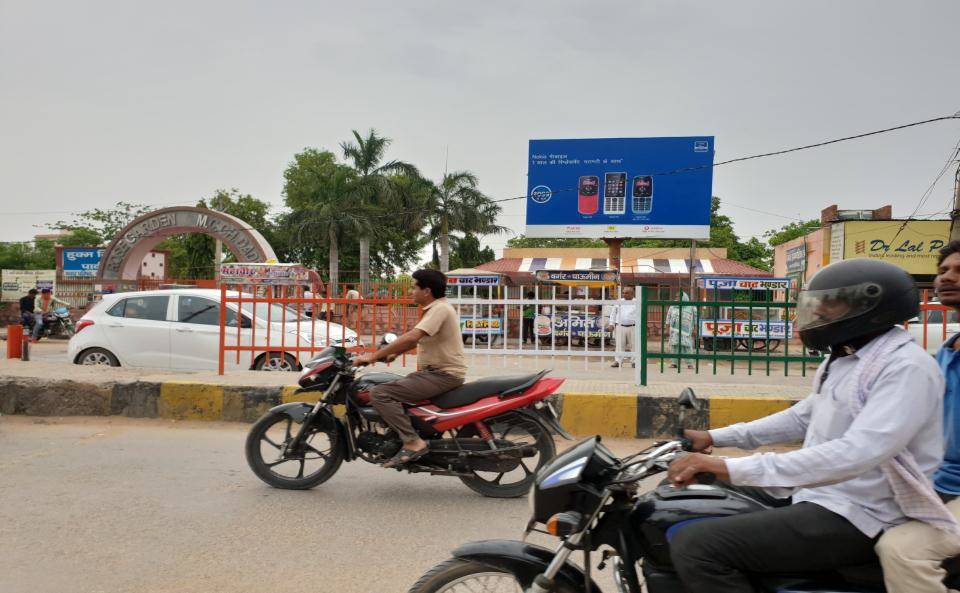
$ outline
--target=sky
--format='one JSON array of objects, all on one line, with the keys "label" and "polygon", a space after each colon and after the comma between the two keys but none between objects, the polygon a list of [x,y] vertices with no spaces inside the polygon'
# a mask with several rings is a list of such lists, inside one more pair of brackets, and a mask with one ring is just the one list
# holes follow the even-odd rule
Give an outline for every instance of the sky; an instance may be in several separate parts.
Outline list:
[{"label": "sky", "polygon": [[[117,0],[26,2],[0,0],[0,241],[23,241],[73,212],[131,202],[161,206],[191,204],[221,188],[235,188],[282,208],[282,171],[305,146],[335,150],[352,131],[373,128],[394,140],[387,156],[415,163],[425,175],[438,180],[446,168],[477,173],[483,191],[495,200],[525,195],[528,139],[715,135],[717,161],[821,141],[960,112],[960,57],[955,44],[960,1],[819,1],[796,3],[761,1],[428,1],[274,2],[179,0],[152,3]],[[960,138],[959,119],[804,152],[716,168],[713,189],[741,236],[752,236],[801,218],[816,218],[826,205],[865,210],[892,203],[895,217],[910,217]],[[505,202],[500,223],[513,231],[483,240],[498,251],[510,236],[524,231],[523,200]],[[917,215],[948,211],[953,193],[953,169],[938,182]]]}]

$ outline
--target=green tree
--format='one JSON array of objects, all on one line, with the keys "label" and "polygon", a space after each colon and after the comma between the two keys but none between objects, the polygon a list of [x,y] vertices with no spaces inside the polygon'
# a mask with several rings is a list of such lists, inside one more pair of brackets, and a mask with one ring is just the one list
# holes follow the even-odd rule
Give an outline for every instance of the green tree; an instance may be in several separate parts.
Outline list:
[{"label": "green tree", "polygon": [[776,246],[787,242],[793,239],[806,235],[820,227],[820,221],[816,219],[812,219],[804,221],[792,222],[777,229],[772,229],[765,232],[763,236],[771,246]]},{"label": "green tree", "polygon": [[390,210],[406,210],[410,204],[409,196],[400,190],[395,176],[419,177],[419,173],[414,165],[398,160],[384,161],[386,151],[393,140],[379,135],[374,129],[370,129],[366,137],[361,136],[356,130],[352,131],[355,140],[340,143],[345,158],[353,168],[356,174],[356,181],[350,196],[359,203],[357,211],[368,219],[364,226],[365,230],[359,234],[359,255],[360,279],[365,292],[369,284],[370,268],[370,240],[379,228],[376,219],[379,214],[389,214]]},{"label": "green tree", "polygon": [[67,246],[99,246],[110,242],[118,235],[121,230],[135,218],[153,209],[144,205],[120,201],[113,209],[103,209],[97,208],[77,213],[71,221],[60,221],[46,226],[51,229],[72,233],[61,242]]},{"label": "green tree", "polygon": [[452,237],[453,243],[452,252],[450,258],[450,267],[454,269],[463,268],[473,268],[481,264],[494,260],[496,256],[494,250],[488,246],[481,248],[479,239],[473,235],[468,233],[461,237]]},{"label": "green tree", "polygon": [[506,241],[506,247],[511,248],[585,248],[606,247],[606,243],[601,240],[597,239],[565,238],[535,238],[527,237],[522,233]]},{"label": "green tree", "polygon": [[492,201],[479,190],[477,176],[468,171],[458,171],[450,173],[446,173],[440,183],[427,182],[429,199],[427,205],[430,228],[430,236],[435,249],[439,242],[439,268],[443,273],[450,270],[450,240],[452,232],[460,232],[470,235],[498,234],[507,231],[506,227],[496,224],[496,220],[503,209],[497,203]]},{"label": "green tree", "polygon": [[0,269],[43,270],[50,270],[56,267],[55,245],[49,241],[34,241],[32,242],[22,242],[0,243]]}]

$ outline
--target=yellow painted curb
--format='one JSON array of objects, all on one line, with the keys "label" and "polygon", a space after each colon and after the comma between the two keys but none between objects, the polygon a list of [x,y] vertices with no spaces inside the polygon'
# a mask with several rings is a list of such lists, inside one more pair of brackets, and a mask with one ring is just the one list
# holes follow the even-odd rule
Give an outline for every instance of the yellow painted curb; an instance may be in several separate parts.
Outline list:
[{"label": "yellow painted curb", "polygon": [[637,396],[630,394],[602,393],[564,393],[563,397],[561,422],[568,431],[576,435],[588,435],[599,434],[612,437],[635,437],[637,428]]},{"label": "yellow painted curb", "polygon": [[724,427],[735,423],[752,421],[770,415],[788,408],[795,402],[791,400],[777,398],[749,396],[714,396],[709,398],[709,425],[711,429]]},{"label": "yellow painted curb", "polygon": [[182,420],[222,420],[224,393],[222,386],[208,384],[188,382],[163,382],[160,387],[160,396],[158,404],[158,417]]}]

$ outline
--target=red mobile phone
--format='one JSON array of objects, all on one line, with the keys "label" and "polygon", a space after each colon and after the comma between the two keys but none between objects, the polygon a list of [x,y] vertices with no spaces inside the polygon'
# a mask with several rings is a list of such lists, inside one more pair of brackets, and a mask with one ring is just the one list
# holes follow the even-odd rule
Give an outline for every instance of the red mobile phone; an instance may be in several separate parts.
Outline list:
[{"label": "red mobile phone", "polygon": [[591,215],[596,213],[599,208],[599,176],[588,175],[590,176],[580,176],[578,186],[578,213],[585,215]]}]

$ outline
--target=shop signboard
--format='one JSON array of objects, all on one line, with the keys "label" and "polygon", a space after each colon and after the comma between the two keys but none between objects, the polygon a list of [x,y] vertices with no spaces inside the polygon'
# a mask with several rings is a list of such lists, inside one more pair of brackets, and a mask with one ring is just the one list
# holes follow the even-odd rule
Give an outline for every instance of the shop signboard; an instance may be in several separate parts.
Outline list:
[{"label": "shop signboard", "polygon": [[710,232],[714,140],[712,136],[685,137],[529,140],[526,233],[528,237],[708,239]]},{"label": "shop signboard", "polygon": [[466,335],[500,335],[503,333],[502,320],[496,317],[491,317],[477,318],[470,317],[466,318],[461,318],[460,322],[461,328],[461,334]]},{"label": "shop signboard", "polygon": [[788,274],[802,273],[805,267],[806,253],[805,244],[800,245],[786,250],[786,270]]},{"label": "shop signboard", "polygon": [[747,320],[700,320],[700,337],[707,337],[749,339],[766,339],[768,326],[770,339],[785,339],[785,337],[793,337],[793,324],[781,321],[773,321],[769,322],[758,320],[751,322]]},{"label": "shop signboard", "polygon": [[299,264],[271,264],[249,263],[227,263],[220,266],[220,281],[225,283],[272,286],[287,285],[306,285],[311,283],[311,271]]},{"label": "shop signboard", "polygon": [[585,333],[589,339],[612,338],[612,332],[608,331],[603,316],[589,316],[585,319],[583,315],[565,315],[561,313],[556,315],[537,315],[534,323],[536,336],[548,338],[553,335],[559,338],[575,338],[584,338]]},{"label": "shop signboard", "polygon": [[497,286],[500,282],[500,276],[496,274],[491,275],[447,275],[447,286]]},{"label": "shop signboard", "polygon": [[868,258],[881,260],[899,266],[911,274],[920,275],[935,275],[937,271],[937,261],[940,251],[949,240],[950,220],[924,220],[894,221],[847,221],[843,223],[842,259]]},{"label": "shop signboard", "polygon": [[698,279],[698,285],[702,288],[724,290],[784,290],[790,287],[790,278],[759,277],[702,277]]}]

